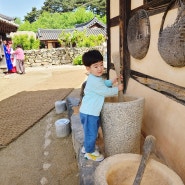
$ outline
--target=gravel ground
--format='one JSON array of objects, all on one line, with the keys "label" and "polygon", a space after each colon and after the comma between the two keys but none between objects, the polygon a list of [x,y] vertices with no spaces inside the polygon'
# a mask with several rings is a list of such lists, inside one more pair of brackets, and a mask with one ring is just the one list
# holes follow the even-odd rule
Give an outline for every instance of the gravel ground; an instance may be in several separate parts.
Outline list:
[{"label": "gravel ground", "polygon": [[[0,179],[1,185],[73,185],[77,185],[79,181],[79,177],[77,163],[72,141],[71,135],[64,138],[57,138],[54,124],[57,119],[67,117],[67,111],[61,114],[56,114],[55,109],[54,109],[31,128],[5,148],[0,150],[0,172],[1,174]],[[86,69],[82,66],[78,66],[67,65],[63,66],[38,67],[30,68],[26,68],[26,74],[22,75],[14,74],[0,75],[0,101],[22,91],[33,91],[49,89],[68,88],[74,88],[74,91],[69,95],[75,97],[79,96],[81,84],[82,84],[86,77]]]}]

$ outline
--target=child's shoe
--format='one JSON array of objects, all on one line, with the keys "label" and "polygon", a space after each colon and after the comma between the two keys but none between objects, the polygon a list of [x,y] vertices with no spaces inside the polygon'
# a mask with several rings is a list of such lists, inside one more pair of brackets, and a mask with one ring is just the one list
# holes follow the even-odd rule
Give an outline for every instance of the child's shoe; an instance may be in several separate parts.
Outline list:
[{"label": "child's shoe", "polygon": [[104,160],[104,156],[97,151],[96,151],[92,153],[86,153],[84,156],[86,159],[100,162],[103,160]]},{"label": "child's shoe", "polygon": [[[84,145],[81,150],[81,153],[84,154],[86,153]],[[99,152],[98,151],[98,147],[99,146],[95,145],[95,151]]]}]

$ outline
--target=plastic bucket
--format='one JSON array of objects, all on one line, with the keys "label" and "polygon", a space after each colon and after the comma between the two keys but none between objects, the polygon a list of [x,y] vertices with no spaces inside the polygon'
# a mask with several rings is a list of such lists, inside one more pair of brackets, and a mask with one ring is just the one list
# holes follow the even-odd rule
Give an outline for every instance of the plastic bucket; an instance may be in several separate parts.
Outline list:
[{"label": "plastic bucket", "polygon": [[66,106],[66,101],[64,100],[62,101],[57,101],[55,102],[55,106],[56,114],[58,114],[62,113],[67,109]]},{"label": "plastic bucket", "polygon": [[69,119],[65,118],[61,119],[60,119],[55,122],[56,132],[56,136],[59,138],[68,136],[70,133],[70,126],[69,122],[70,123]]}]

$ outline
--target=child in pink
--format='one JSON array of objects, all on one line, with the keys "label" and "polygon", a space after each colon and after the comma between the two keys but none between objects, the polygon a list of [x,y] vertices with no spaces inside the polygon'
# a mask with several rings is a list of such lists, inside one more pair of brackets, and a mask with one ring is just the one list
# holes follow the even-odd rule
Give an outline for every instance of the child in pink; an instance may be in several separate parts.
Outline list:
[{"label": "child in pink", "polygon": [[25,74],[24,60],[25,58],[24,52],[21,46],[22,45],[17,45],[17,49],[12,53],[16,55],[16,65],[17,73],[21,74]]}]

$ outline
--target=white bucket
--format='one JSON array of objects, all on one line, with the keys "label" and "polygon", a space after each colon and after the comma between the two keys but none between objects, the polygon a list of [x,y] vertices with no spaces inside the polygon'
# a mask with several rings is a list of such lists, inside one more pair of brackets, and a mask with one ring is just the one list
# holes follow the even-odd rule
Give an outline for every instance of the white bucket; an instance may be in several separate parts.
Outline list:
[{"label": "white bucket", "polygon": [[59,138],[68,136],[70,133],[70,126],[69,122],[70,123],[69,119],[65,118],[61,119],[60,119],[55,122],[56,132],[56,136]]},{"label": "white bucket", "polygon": [[57,101],[55,102],[55,106],[56,114],[58,114],[63,113],[66,109],[66,101],[64,100],[62,101]]}]

